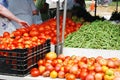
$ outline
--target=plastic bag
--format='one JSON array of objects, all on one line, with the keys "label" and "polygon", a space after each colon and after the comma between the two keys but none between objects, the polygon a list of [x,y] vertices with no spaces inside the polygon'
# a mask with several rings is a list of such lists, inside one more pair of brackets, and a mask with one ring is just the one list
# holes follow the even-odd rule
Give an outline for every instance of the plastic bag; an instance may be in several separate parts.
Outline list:
[{"label": "plastic bag", "polygon": [[10,22],[12,21],[10,21],[6,18],[0,17],[0,36],[2,36],[4,32],[9,32],[10,33],[16,30],[15,26]]}]

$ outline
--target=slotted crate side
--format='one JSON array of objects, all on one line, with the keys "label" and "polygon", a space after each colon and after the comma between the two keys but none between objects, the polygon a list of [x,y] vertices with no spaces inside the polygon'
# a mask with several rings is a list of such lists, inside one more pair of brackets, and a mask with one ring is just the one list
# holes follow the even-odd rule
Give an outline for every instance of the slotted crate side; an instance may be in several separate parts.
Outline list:
[{"label": "slotted crate side", "polygon": [[37,66],[37,61],[40,59],[44,58],[46,53],[50,52],[50,40],[45,40],[47,41],[43,44],[42,44],[30,49],[23,49],[7,50],[0,50],[0,54],[3,54],[1,55],[0,56],[0,74],[10,75],[19,76],[24,76],[28,74],[30,69],[33,67]]}]

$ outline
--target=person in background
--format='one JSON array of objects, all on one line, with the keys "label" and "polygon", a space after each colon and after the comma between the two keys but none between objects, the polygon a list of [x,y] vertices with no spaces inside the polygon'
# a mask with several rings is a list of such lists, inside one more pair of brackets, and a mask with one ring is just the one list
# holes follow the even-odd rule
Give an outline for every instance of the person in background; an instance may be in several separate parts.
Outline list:
[{"label": "person in background", "polygon": [[[74,6],[80,6],[84,8],[86,8],[85,0],[68,0],[67,3],[67,10],[71,10],[73,7]],[[63,2],[63,7],[64,5],[64,0]]]},{"label": "person in background", "polygon": [[[38,13],[36,9],[36,8],[35,4],[33,0],[8,0],[8,9],[17,17],[27,22],[31,25],[32,24],[34,24],[33,17],[33,15],[37,15]],[[20,28],[21,27],[17,25],[16,22],[12,21],[13,23],[16,27],[16,28]]]},{"label": "person in background", "polygon": [[49,13],[49,4],[45,2],[47,1],[45,0],[36,0],[35,3],[35,5],[37,9],[41,14],[41,17],[43,21],[45,21],[49,19],[50,18]]},{"label": "person in background", "polygon": [[98,6],[101,5],[101,6],[105,6],[105,7],[109,5],[110,2],[111,4],[112,0],[98,0],[97,2]]},{"label": "person in background", "polygon": [[79,6],[85,9],[86,7],[85,0],[74,0],[75,2],[74,6],[75,4],[75,6]]},{"label": "person in background", "polygon": [[[19,26],[21,26],[21,27],[26,27],[26,26],[29,26],[29,24],[28,23],[18,18],[12,14],[7,8],[4,7],[0,2],[0,35],[2,35],[6,30],[7,32],[11,32],[17,29],[14,28],[14,25],[12,25],[12,23],[9,20],[12,20],[15,21]],[[7,19],[7,18],[9,18]],[[9,19],[9,20],[8,20]]]},{"label": "person in background", "polygon": [[[67,17],[71,18],[73,14],[76,9],[76,7],[79,7],[85,10],[86,8],[85,0],[68,0],[67,3],[67,14],[68,16]],[[64,0],[63,2],[63,8],[64,6]]]},{"label": "person in background", "polygon": [[[65,15],[69,18],[73,17],[72,16],[72,9],[75,4],[77,5],[75,1],[76,0],[67,0],[67,15]],[[64,9],[65,0],[64,2],[63,0],[62,5],[63,9]],[[59,11],[61,12],[61,13],[63,17],[63,10]]]},{"label": "person in background", "polygon": [[[35,5],[37,9],[38,13],[37,15],[33,15],[33,20],[35,24],[39,24],[43,22],[42,18],[42,14],[41,13],[38,9],[38,6],[36,6],[36,1],[38,0],[34,0]],[[44,1],[45,0],[43,0],[43,1]]]}]

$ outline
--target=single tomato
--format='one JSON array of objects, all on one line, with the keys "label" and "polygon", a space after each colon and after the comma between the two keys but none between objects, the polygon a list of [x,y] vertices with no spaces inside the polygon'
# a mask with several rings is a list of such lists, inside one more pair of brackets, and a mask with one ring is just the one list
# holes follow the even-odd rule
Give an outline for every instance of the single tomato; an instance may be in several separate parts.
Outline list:
[{"label": "single tomato", "polygon": [[36,30],[31,30],[29,34],[31,37],[36,36],[40,35],[38,34],[40,33]]},{"label": "single tomato", "polygon": [[46,54],[45,57],[45,58],[49,60],[53,60],[57,58],[57,54],[54,52],[50,52]]},{"label": "single tomato", "polygon": [[86,80],[85,79],[88,74],[88,72],[86,71],[81,71],[80,75],[80,79],[82,80]]},{"label": "single tomato", "polygon": [[41,59],[37,62],[38,66],[43,65],[45,61]]},{"label": "single tomato", "polygon": [[74,74],[71,74],[69,73],[65,76],[66,80],[76,80],[76,78]]},{"label": "single tomato", "polygon": [[50,72],[50,77],[53,78],[57,78],[58,74],[57,72],[53,70],[53,71]]},{"label": "single tomato", "polygon": [[58,78],[64,78],[65,76],[65,72],[63,71],[59,71],[58,74]]},{"label": "single tomato", "polygon": [[8,32],[4,32],[3,35],[4,38],[9,38],[10,37],[10,33]]},{"label": "single tomato", "polygon": [[40,73],[38,69],[36,68],[32,68],[30,72],[30,74],[32,77],[36,77],[40,75]]}]

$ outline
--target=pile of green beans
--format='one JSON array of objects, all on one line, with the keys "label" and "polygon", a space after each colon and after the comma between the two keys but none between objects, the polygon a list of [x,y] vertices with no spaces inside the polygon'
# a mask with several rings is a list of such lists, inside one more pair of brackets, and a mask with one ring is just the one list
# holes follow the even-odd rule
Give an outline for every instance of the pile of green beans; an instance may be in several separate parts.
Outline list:
[{"label": "pile of green beans", "polygon": [[109,21],[95,21],[89,24],[86,24],[82,26],[81,27],[79,30],[73,33],[69,34],[66,38],[64,42],[64,46],[66,47],[81,48],[85,48],[100,49],[115,50],[120,50],[120,25],[116,24],[113,24]]}]

